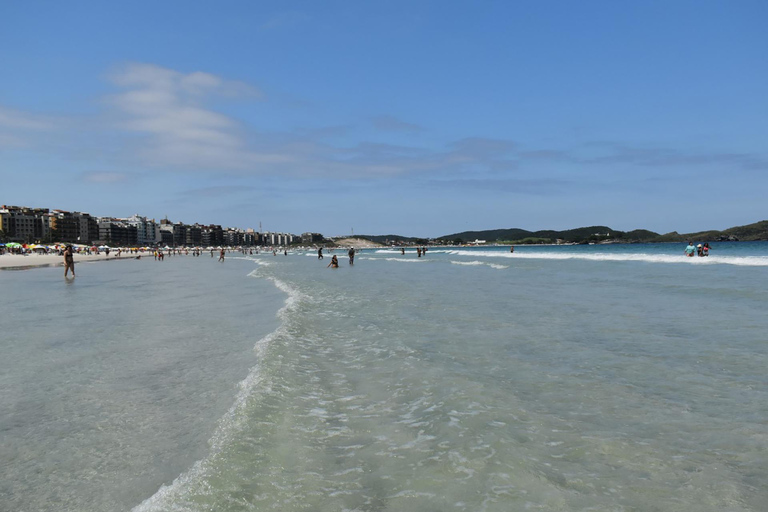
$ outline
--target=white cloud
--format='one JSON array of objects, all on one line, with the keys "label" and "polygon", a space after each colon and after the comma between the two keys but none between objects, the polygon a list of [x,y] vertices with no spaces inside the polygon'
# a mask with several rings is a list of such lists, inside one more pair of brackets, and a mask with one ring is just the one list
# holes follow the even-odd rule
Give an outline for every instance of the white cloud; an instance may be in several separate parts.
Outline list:
[{"label": "white cloud", "polygon": [[124,173],[114,172],[92,171],[94,172],[85,172],[82,176],[84,181],[93,183],[106,184],[125,182],[128,178],[128,174]]},{"label": "white cloud", "polygon": [[48,131],[54,129],[56,124],[52,118],[12,109],[0,106],[0,148],[21,148],[29,145],[30,134]]},{"label": "white cloud", "polygon": [[107,102],[120,113],[118,127],[124,130],[146,135],[139,153],[147,163],[163,166],[172,166],[196,169],[245,169],[264,162],[285,161],[285,156],[260,154],[248,150],[241,136],[239,124],[233,119],[205,107],[205,101],[213,97],[236,97],[259,98],[263,96],[259,90],[241,82],[225,80],[217,76],[199,71],[187,74],[148,64],[131,64],[110,75],[110,79],[114,84],[127,90],[110,97]]}]

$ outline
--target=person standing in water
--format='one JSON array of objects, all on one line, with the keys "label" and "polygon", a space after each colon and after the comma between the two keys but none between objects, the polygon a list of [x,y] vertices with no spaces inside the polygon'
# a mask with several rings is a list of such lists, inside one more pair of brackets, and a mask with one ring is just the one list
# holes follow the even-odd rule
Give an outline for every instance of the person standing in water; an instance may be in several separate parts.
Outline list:
[{"label": "person standing in water", "polygon": [[72,272],[72,276],[74,279],[75,275],[73,250],[71,245],[67,245],[64,252],[65,275],[65,279],[68,275],[69,270],[73,271]]},{"label": "person standing in water", "polygon": [[220,251],[220,255],[218,260],[219,262],[223,262],[225,259],[225,249],[222,248]]},{"label": "person standing in water", "polygon": [[338,260],[336,255],[333,255],[332,259],[328,266],[326,267],[339,268],[339,265]]},{"label": "person standing in water", "polygon": [[318,259],[324,259],[323,254],[323,249],[321,246],[318,250]]},{"label": "person standing in water", "polygon": [[348,252],[349,260],[349,264],[352,265],[354,264],[355,249],[352,247],[351,247]]},{"label": "person standing in water", "polygon": [[694,246],[692,242],[689,241],[687,246],[684,250],[684,254],[689,257],[693,257],[696,251],[696,247]]}]

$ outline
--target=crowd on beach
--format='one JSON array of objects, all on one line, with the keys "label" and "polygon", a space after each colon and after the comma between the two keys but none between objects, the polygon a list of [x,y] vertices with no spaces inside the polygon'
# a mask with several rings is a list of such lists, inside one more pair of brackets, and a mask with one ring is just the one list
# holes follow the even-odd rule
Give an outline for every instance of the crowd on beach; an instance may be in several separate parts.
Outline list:
[{"label": "crowd on beach", "polygon": [[100,255],[103,253],[109,257],[110,251],[115,252],[118,256],[123,252],[137,253],[146,250],[146,248],[118,248],[114,249],[107,246],[89,246],[70,244],[41,245],[33,244],[8,243],[6,244],[0,244],[0,255],[7,254],[12,254],[25,256],[36,255],[55,255],[62,256],[67,248],[71,248],[73,254],[84,255]]}]

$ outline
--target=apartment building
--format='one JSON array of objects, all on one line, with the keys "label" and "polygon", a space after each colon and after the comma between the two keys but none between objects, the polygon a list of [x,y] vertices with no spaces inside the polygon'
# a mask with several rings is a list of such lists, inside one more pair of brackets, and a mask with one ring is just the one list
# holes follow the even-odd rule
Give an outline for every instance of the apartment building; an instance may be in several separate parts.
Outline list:
[{"label": "apartment building", "polygon": [[150,246],[154,245],[160,241],[159,227],[155,220],[136,214],[123,220],[127,224],[136,227],[137,233],[137,244],[141,246]]},{"label": "apartment building", "polygon": [[113,246],[121,246],[128,247],[138,245],[138,231],[136,226],[127,223],[121,220],[107,217],[99,218],[98,227],[99,225],[99,238],[100,242]]},{"label": "apartment building", "polygon": [[186,230],[186,236],[185,245],[190,246],[198,246],[202,245],[202,226],[196,223],[196,224],[188,226]]},{"label": "apartment building", "polygon": [[29,243],[41,240],[49,235],[48,213],[49,209],[12,206],[3,205],[0,209],[0,230],[2,230],[7,240],[26,243]]}]

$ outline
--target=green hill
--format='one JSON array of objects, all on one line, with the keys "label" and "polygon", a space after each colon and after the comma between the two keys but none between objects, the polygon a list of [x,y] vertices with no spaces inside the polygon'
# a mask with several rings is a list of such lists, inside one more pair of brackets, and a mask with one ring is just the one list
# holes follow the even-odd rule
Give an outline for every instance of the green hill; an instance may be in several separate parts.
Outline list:
[{"label": "green hill", "polygon": [[624,232],[605,226],[592,226],[560,231],[550,230],[530,231],[518,228],[499,229],[476,231],[466,231],[443,236],[437,239],[444,242],[453,242],[460,241],[464,243],[471,242],[475,240],[484,240],[489,243],[511,243],[516,244],[555,243],[559,240],[568,243],[610,242],[621,243],[644,242],[684,242],[688,240],[707,241],[717,241],[738,240],[743,241],[768,240],[768,219],[749,225],[733,227],[722,231],[711,230],[694,233],[681,234],[675,231],[664,234],[659,234],[648,230],[640,229]]},{"label": "green hill", "polygon": [[593,239],[602,240],[617,237],[624,234],[605,226],[589,226],[562,231],[544,230],[532,232],[524,229],[515,228],[479,231],[467,231],[444,236],[438,240],[451,241],[460,240],[464,242],[470,242],[477,239],[486,241],[490,243],[502,242],[513,243],[555,243],[559,239],[571,243],[579,243]]}]

